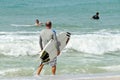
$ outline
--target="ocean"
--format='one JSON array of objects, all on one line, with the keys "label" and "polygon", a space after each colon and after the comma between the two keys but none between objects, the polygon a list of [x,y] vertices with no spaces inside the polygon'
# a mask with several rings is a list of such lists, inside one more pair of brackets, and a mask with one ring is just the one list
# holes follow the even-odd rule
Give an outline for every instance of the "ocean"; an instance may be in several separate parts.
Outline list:
[{"label": "ocean", "polygon": [[[58,57],[57,60],[57,69],[56,73],[57,77],[62,75],[62,80],[64,80],[64,79],[67,74],[67,78],[72,78],[69,80],[76,80],[73,78],[69,76],[73,75],[71,76],[77,75],[78,78],[82,75],[103,74],[109,74],[113,73],[118,74],[120,73],[120,8],[120,0],[103,0],[105,1],[97,0],[3,0],[1,1],[0,2],[0,79],[10,80],[8,79],[17,80],[26,80],[26,79],[30,80],[34,80],[37,78],[34,78],[37,69],[40,63],[39,56],[40,47],[39,46],[39,34],[41,30],[45,28],[45,26],[38,27],[34,26],[36,18],[37,19],[44,23],[49,20],[52,21],[53,27],[52,27],[57,33],[58,34],[61,32],[70,32],[71,34],[71,38],[68,44]],[[42,78],[40,79],[42,80],[46,80],[46,76],[48,77],[52,75],[51,71],[51,67],[46,65],[43,69],[41,73]],[[100,18],[99,20],[95,20],[91,19],[94,14],[95,16],[96,12],[100,12]],[[49,79],[53,79],[55,78],[51,78]]]}]

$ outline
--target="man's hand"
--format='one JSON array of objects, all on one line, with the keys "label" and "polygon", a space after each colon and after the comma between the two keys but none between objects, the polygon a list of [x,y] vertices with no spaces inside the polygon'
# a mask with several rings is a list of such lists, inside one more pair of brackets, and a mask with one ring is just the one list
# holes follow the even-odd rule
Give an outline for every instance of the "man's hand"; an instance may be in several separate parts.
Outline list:
[{"label": "man's hand", "polygon": [[60,51],[57,51],[57,57],[60,53]]}]

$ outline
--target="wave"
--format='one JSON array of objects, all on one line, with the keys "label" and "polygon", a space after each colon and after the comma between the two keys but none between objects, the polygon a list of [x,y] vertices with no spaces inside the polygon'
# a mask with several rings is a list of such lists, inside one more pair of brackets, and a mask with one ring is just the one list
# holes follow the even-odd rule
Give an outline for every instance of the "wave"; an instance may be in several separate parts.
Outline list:
[{"label": "wave", "polygon": [[[27,68],[15,68],[3,70],[0,70],[0,76],[7,77],[14,77],[17,76],[15,77],[22,76],[29,76],[33,75],[33,73],[35,69],[31,67]],[[26,72],[27,72],[27,73],[26,74]]]},{"label": "wave", "polygon": [[23,55],[21,56],[28,55],[34,55],[38,54],[38,51],[40,51],[39,44],[38,45],[39,38],[38,36],[40,35],[36,35],[36,31],[35,33],[33,32],[27,32],[29,33],[25,32],[24,33],[22,32],[23,33],[19,32],[14,32],[16,33],[12,32],[8,33],[10,32],[3,32],[1,33],[0,34],[3,34],[1,35],[0,36],[0,54],[8,55],[13,56],[18,56]]},{"label": "wave", "polygon": [[72,36],[72,37],[67,47],[67,48],[71,48],[73,49],[84,53],[97,54],[99,55],[100,53],[100,55],[106,53],[108,53],[112,51],[112,52],[117,51],[119,51],[120,49],[120,34],[84,34],[82,35],[76,35]]},{"label": "wave", "polygon": [[31,27],[36,25],[32,25],[22,24],[10,24],[11,26],[18,27]]},{"label": "wave", "polygon": [[[119,33],[115,34],[107,33],[89,33],[87,34],[82,34],[76,35],[72,35],[70,40],[68,44],[63,52],[65,52],[69,50],[77,51],[81,53],[81,52],[84,53],[93,54],[102,55],[106,53],[120,51],[120,35]],[[41,51],[39,45],[39,32],[9,32],[11,33],[7,32],[0,32],[0,54],[12,56],[20,56],[20,55],[24,56],[29,55],[36,55]]]},{"label": "wave", "polygon": [[111,65],[113,66],[108,66],[100,67],[98,68],[104,69],[108,71],[119,71],[120,69],[120,65]]}]

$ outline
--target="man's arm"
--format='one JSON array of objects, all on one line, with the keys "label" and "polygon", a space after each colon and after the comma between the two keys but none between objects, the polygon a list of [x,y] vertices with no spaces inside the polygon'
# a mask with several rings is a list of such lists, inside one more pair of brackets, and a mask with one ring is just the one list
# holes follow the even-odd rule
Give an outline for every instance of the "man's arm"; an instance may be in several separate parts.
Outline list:
[{"label": "man's arm", "polygon": [[39,43],[41,50],[43,50],[42,39],[40,35]]},{"label": "man's arm", "polygon": [[61,54],[60,53],[59,43],[57,37],[56,33],[57,32],[53,31],[54,33],[53,37],[55,41],[57,50],[57,55]]}]

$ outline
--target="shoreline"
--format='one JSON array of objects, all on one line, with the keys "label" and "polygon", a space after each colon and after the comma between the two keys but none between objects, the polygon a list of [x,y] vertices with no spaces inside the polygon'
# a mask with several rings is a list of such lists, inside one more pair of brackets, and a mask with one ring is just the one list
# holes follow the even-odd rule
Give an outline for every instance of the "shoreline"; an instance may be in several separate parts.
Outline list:
[{"label": "shoreline", "polygon": [[104,74],[100,73],[102,74],[82,74],[72,75],[74,74],[70,75],[72,74],[68,75],[69,74],[65,75],[54,75],[56,76],[50,75],[44,75],[38,76],[24,77],[17,77],[13,78],[15,77],[11,78],[7,77],[8,78],[0,78],[0,79],[5,80],[120,80],[120,74],[119,73],[115,74],[117,73],[102,73]]}]

